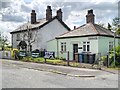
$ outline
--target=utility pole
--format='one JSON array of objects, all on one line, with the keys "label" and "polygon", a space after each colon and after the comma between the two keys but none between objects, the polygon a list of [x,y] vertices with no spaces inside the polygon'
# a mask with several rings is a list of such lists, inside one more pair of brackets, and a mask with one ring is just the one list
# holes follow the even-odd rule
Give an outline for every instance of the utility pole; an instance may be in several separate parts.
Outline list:
[{"label": "utility pole", "polygon": [[114,67],[115,65],[115,59],[116,55],[115,57],[116,52],[115,47],[115,39],[116,31],[114,30],[111,31],[115,34],[113,35],[114,39],[114,47],[113,45],[114,49],[113,53],[114,55]]},{"label": "utility pole", "polygon": [[115,64],[115,57],[116,53],[115,46],[115,30],[114,33],[114,66]]}]

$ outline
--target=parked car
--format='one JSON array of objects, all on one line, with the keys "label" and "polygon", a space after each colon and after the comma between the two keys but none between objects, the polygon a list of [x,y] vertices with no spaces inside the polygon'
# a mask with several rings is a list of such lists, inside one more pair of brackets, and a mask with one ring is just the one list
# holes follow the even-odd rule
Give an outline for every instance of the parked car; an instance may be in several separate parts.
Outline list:
[{"label": "parked car", "polygon": [[23,59],[22,58],[27,56],[27,55],[26,51],[19,51],[18,55],[19,59]]},{"label": "parked car", "polygon": [[37,53],[32,53],[31,57],[32,56],[34,58],[40,57],[38,56],[41,54]]},{"label": "parked car", "polygon": [[19,56],[23,57],[27,56],[26,52],[24,51],[20,51],[19,54]]},{"label": "parked car", "polygon": [[40,57],[40,51],[37,49],[31,52],[31,56],[34,58]]}]

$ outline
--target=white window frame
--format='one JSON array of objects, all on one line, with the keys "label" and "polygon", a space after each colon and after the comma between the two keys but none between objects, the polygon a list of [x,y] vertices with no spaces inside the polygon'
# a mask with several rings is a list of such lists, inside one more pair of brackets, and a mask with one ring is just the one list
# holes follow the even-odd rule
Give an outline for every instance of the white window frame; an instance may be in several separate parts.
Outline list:
[{"label": "white window frame", "polygon": [[62,52],[66,52],[66,42],[61,42],[61,50]]},{"label": "white window frame", "polygon": [[[83,44],[83,52],[90,52],[90,42],[88,41],[84,41]],[[89,49],[88,51],[88,47],[89,45]]]}]

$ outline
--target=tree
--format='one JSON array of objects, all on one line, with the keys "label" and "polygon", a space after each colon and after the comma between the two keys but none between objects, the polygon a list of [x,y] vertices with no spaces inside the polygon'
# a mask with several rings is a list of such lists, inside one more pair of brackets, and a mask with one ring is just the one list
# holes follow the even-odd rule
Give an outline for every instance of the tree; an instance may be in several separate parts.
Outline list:
[{"label": "tree", "polygon": [[8,37],[1,34],[1,31],[0,33],[0,46],[2,49],[3,51],[5,48],[5,46],[8,46]]},{"label": "tree", "polygon": [[32,49],[31,44],[35,42],[37,35],[37,29],[36,32],[34,39],[30,39],[32,38],[32,31],[31,33],[32,29],[29,29],[32,27],[28,26],[27,27],[27,36],[28,48],[28,52],[31,52],[31,47]]},{"label": "tree", "polygon": [[120,36],[120,18],[116,17],[113,19],[112,25],[115,26],[111,29],[115,29],[117,34],[119,34]]},{"label": "tree", "polygon": [[118,26],[120,22],[120,18],[116,17],[113,19],[112,25],[113,23],[113,26],[118,27]]}]

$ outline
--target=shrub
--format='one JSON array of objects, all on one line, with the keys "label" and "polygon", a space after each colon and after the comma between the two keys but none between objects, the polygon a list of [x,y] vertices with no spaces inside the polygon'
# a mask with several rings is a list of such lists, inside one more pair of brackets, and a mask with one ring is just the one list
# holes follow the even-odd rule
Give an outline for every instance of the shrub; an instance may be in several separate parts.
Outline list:
[{"label": "shrub", "polygon": [[[115,46],[115,52],[116,50],[115,57],[116,63],[115,61],[116,66],[120,66],[120,45],[116,47]],[[110,58],[112,62],[111,65],[114,61],[114,55],[112,54],[112,56]],[[114,51],[114,50],[113,48],[112,53]]]},{"label": "shrub", "polygon": [[25,57],[24,58],[23,56],[22,61],[30,62],[34,61],[34,58],[33,58],[29,56]]},{"label": "shrub", "polygon": [[108,65],[107,64],[107,56],[102,56],[101,59],[103,63],[104,66]]},{"label": "shrub", "polygon": [[[117,46],[115,49],[116,53],[115,54],[115,60],[116,60],[114,65],[114,52],[113,54],[114,50],[114,49],[110,52],[109,57],[109,63],[110,67],[118,67],[120,66],[120,46]],[[107,56],[103,56],[102,58],[101,56],[102,62],[103,60],[104,65],[107,65]],[[115,66],[115,65],[116,65],[117,66]]]},{"label": "shrub", "polygon": [[61,57],[58,59],[62,60],[66,60],[66,58]]},{"label": "shrub", "polygon": [[59,57],[55,57],[55,59],[59,59]]},{"label": "shrub", "polygon": [[11,51],[11,55],[14,59],[15,57],[15,53],[18,53],[20,51],[18,49],[14,49]]}]

